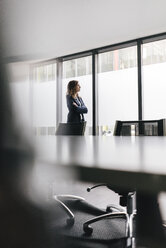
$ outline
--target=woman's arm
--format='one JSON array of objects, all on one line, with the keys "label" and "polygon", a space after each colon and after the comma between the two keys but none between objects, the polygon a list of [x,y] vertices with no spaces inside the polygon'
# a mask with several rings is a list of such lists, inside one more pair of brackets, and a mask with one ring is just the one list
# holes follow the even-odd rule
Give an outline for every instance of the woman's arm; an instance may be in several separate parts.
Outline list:
[{"label": "woman's arm", "polygon": [[70,111],[74,110],[73,102],[73,98],[69,95],[66,95],[67,105],[67,106],[69,110]]},{"label": "woman's arm", "polygon": [[67,104],[69,111],[76,111],[78,113],[87,113],[88,111],[88,110],[84,103],[83,102],[82,98],[79,98],[80,102],[81,102],[81,106],[78,106],[75,102],[73,98],[71,96],[67,95]]},{"label": "woman's arm", "polygon": [[77,106],[79,105],[75,106],[76,107],[76,111],[80,113],[87,113],[88,111],[88,110],[83,101],[81,97],[78,98],[81,104],[81,106]]},{"label": "woman's arm", "polygon": [[74,104],[75,111],[79,113],[87,113],[88,111],[87,107],[85,105],[83,106],[77,106],[79,105],[75,106]]}]

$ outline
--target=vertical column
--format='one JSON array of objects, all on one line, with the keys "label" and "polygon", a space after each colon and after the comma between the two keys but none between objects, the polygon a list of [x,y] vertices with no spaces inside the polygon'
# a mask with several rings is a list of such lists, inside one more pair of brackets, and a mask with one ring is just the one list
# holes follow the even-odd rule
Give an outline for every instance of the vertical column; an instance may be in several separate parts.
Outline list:
[{"label": "vertical column", "polygon": [[59,59],[57,61],[57,76],[56,74],[57,78],[57,93],[56,97],[57,101],[56,100],[57,105],[56,103],[57,111],[56,126],[62,121],[62,61],[63,60]]},{"label": "vertical column", "polygon": [[[34,102],[33,104],[34,99],[33,92],[33,84],[37,77],[36,76],[36,67],[34,65],[30,65],[30,69],[28,70],[30,70],[29,77],[29,100],[30,116],[30,123],[33,128],[33,120],[34,122],[33,117],[33,110],[34,112],[33,106]],[[34,70],[35,72],[35,79],[34,76]]]},{"label": "vertical column", "polygon": [[97,125],[97,53],[95,50],[92,55],[92,112],[93,110],[92,115],[92,135],[94,135],[94,137],[97,133],[97,127],[96,129]]},{"label": "vertical column", "polygon": [[142,120],[142,49],[141,44],[142,46],[142,42],[143,41],[139,40],[137,42],[137,59],[138,75],[138,119],[141,120]]}]

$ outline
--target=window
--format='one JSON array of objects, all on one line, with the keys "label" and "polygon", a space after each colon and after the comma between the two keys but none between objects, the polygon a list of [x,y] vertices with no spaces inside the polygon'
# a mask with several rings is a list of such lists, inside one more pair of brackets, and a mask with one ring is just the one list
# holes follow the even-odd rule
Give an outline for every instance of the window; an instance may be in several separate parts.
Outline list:
[{"label": "window", "polygon": [[44,65],[40,65],[36,66],[37,67],[33,70],[33,74],[34,82],[39,83],[43,82],[54,81],[55,79],[55,64],[48,64]]},{"label": "window", "polygon": [[53,135],[55,134],[56,124],[56,74],[56,63],[51,63],[53,64],[40,65],[35,66],[33,70],[33,74],[34,78],[33,77],[32,94],[32,110],[33,122],[33,126],[35,129],[35,133],[38,135]]},{"label": "window", "polygon": [[77,59],[70,60],[63,63],[63,78],[70,78],[74,77],[87,75],[92,73],[92,60],[90,56],[86,57],[85,57]]},{"label": "window", "polygon": [[31,125],[31,110],[30,85],[29,79],[30,69],[30,64],[26,62],[18,62],[16,63],[11,63],[7,64],[7,69],[9,77],[9,81],[10,83],[9,85],[11,93],[12,101],[12,106],[14,111],[14,115],[16,116],[15,120],[20,120],[18,121],[20,125],[19,128],[22,129],[26,128],[26,135],[28,132],[28,130]]},{"label": "window", "polygon": [[134,47],[125,48],[105,53],[99,54],[99,63],[98,86],[98,116],[99,130],[99,134],[104,135],[112,135],[116,119],[117,120],[138,120],[138,97],[137,74],[137,46],[132,46]]},{"label": "window", "polygon": [[143,118],[146,119],[152,119],[165,118],[166,116],[166,96],[165,98],[166,92],[166,73],[165,75],[166,67],[166,40],[159,40],[161,41],[157,41],[148,43],[142,45],[143,55],[143,71],[142,75],[143,75],[142,79],[143,83]]},{"label": "window", "polygon": [[[98,129],[100,135],[112,135],[116,120],[124,120],[153,119],[165,118],[166,113],[165,108],[166,102],[165,98],[166,88],[166,77],[164,72],[166,65],[166,35],[165,34],[151,36],[132,41],[112,45],[90,51],[90,54],[95,54],[93,61],[98,62],[98,77],[97,81],[94,74],[93,82],[97,85],[95,90],[92,86],[92,56],[87,56],[87,52],[78,54],[58,58],[58,80],[58,97],[60,101],[57,105],[56,92],[56,63],[42,63],[37,65],[33,71],[34,84],[33,85],[33,114],[34,126],[42,128],[42,133],[46,132],[46,128],[50,129],[55,126],[55,122],[66,122],[68,112],[66,104],[66,97],[67,85],[69,81],[74,79],[78,80],[81,86],[81,90],[80,94],[88,108],[88,112],[85,116],[87,123],[86,134],[92,134],[92,118],[97,118]],[[95,96],[93,100],[97,98],[97,104],[95,105],[92,117],[92,95]],[[137,52],[139,52],[142,64],[137,65]],[[58,120],[56,120],[56,111],[58,108]],[[140,45],[141,43],[142,53],[140,53]],[[61,81],[61,68],[63,69]],[[140,78],[142,71],[142,80]],[[96,60],[97,55],[98,59]]]},{"label": "window", "polygon": [[136,59],[136,52],[135,47],[130,47],[130,51],[129,49],[121,49],[108,52],[102,54],[102,56],[100,56],[99,65],[99,72],[104,72],[113,71],[130,68],[135,67],[136,67],[137,60]]},{"label": "window", "polygon": [[91,70],[92,60],[91,56],[87,56],[89,57],[84,57],[77,59],[70,60],[63,62],[63,70],[62,91],[62,122],[66,122],[67,120],[67,116],[68,112],[66,103],[66,99],[67,85],[69,81],[74,79],[79,81],[79,82],[81,86],[81,90],[79,95],[82,97],[84,102],[88,109],[88,114],[85,114],[85,120],[87,121],[86,132],[85,134],[92,134],[92,77]]}]

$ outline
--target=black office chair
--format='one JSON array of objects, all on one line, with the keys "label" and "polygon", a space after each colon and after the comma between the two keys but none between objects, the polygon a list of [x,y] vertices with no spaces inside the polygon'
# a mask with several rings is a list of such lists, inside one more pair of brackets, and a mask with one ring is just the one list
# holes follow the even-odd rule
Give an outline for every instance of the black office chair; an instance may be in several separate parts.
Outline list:
[{"label": "black office chair", "polygon": [[[125,232],[127,236],[128,229],[128,224],[129,220],[128,216],[132,213],[131,206],[132,193],[125,192],[117,189],[113,190],[120,195],[120,201],[121,207],[120,205],[118,206],[113,204],[108,206],[105,210],[98,209],[98,214],[95,214],[95,217],[84,223],[83,224],[83,228],[84,232],[88,235],[92,235],[93,229],[90,225],[91,224],[98,221],[109,217],[112,218],[122,218],[127,220],[126,228]],[[75,202],[80,202],[86,206],[86,202],[84,198],[78,196],[72,195],[56,195],[53,197],[55,201],[56,200],[69,217],[67,219],[66,217],[66,222],[67,226],[71,226],[74,225],[75,219],[74,213],[72,211],[70,207],[70,202],[77,201]],[[86,122],[82,122],[84,123],[60,123],[57,128],[56,135],[83,135],[85,130]],[[93,213],[94,211],[94,206],[91,205],[90,209],[88,203],[88,211]],[[101,186],[101,184],[88,189],[89,193],[91,189],[94,188]],[[102,187],[104,185],[111,189],[111,186],[103,184],[102,183]],[[126,213],[124,208],[122,207],[126,207],[127,205],[127,213]]]},{"label": "black office chair", "polygon": [[131,121],[121,121],[117,120],[115,124],[114,133],[115,136],[155,136],[162,136],[166,134],[165,132],[165,128],[166,124],[165,119],[161,119],[159,120],[149,120]]},{"label": "black office chair", "polygon": [[[110,216],[114,218],[116,217],[120,217],[123,219],[127,219],[128,217],[123,208],[119,206],[112,205],[107,207],[107,209],[101,209],[94,206],[85,201],[85,199],[81,197],[73,195],[54,195],[53,198],[59,206],[63,213],[64,211],[65,213],[63,221],[63,226],[67,225],[66,226],[65,230],[67,230],[67,235],[69,235],[68,232],[68,228],[72,228],[72,235],[76,235],[77,231],[80,227],[81,225],[82,232],[81,230],[79,239],[83,233],[86,232],[86,238],[91,239],[90,236],[93,230],[89,225],[88,223],[86,224],[85,220],[91,216],[91,217],[95,218],[95,222],[96,222],[98,217],[100,221],[105,215]],[[84,135],[85,127],[86,126],[86,122],[82,122],[84,123],[60,123],[57,128],[56,135]],[[116,233],[112,232],[112,235],[108,235],[106,231],[104,235],[99,235],[95,233],[95,236],[100,240],[104,239],[105,240],[113,239],[114,235],[116,238]],[[122,237],[126,236],[126,231],[124,228],[120,228],[122,229],[119,236],[117,237]],[[124,225],[124,221],[122,219],[122,226]],[[124,199],[122,200],[123,197],[121,197],[121,202],[125,200]],[[82,227],[84,223],[84,229],[83,231]],[[63,233],[64,235],[64,231],[63,229]],[[114,212],[111,214],[109,213]],[[104,226],[103,229],[105,228]]]},{"label": "black office chair", "polygon": [[[119,242],[122,244],[118,247],[126,247],[124,239],[132,236],[132,229],[130,224],[133,211],[131,202],[134,193],[118,189],[114,189],[109,185],[103,184],[99,185],[87,189],[90,191],[94,188],[104,185],[118,193],[120,197],[120,205],[115,205],[113,204],[106,207],[106,209],[101,209],[87,202],[82,198],[78,196],[72,195],[56,195],[53,197],[56,203],[60,208],[62,212],[60,213],[65,213],[63,219],[64,220],[60,219],[57,229],[62,230],[62,236],[67,237],[73,238],[74,237],[80,240],[84,239],[84,243],[86,240],[87,242],[96,240],[98,242],[102,243],[116,241],[115,243]],[[62,123],[58,128],[56,134],[61,135],[71,135],[73,134],[69,127],[71,127],[73,131],[73,126]],[[89,225],[96,222],[95,227],[95,231],[92,236],[93,228]],[[127,211],[124,209],[127,205]],[[109,228],[109,225],[112,226],[112,229]],[[100,231],[102,227],[102,232]],[[67,128],[67,133],[66,130],[66,126]],[[62,216],[63,214],[59,215]]]},{"label": "black office chair", "polygon": [[[85,120],[84,122],[76,123],[59,123],[59,124],[56,131],[55,135],[69,135],[73,136],[78,135],[83,136],[85,132],[86,124]],[[73,225],[75,221],[75,218],[73,213],[67,205],[63,202],[64,200],[73,201],[73,200],[84,201],[85,199],[81,197],[74,195],[70,195],[64,194],[66,195],[55,195],[54,194],[53,199],[57,201],[62,208],[66,213],[68,216],[68,218],[66,220],[66,224],[69,226]]]},{"label": "black office chair", "polygon": [[84,135],[86,126],[86,122],[82,122],[78,123],[59,123],[59,124],[56,131],[55,135]]},{"label": "black office chair", "polygon": [[[93,228],[89,225],[91,224],[101,220],[105,218],[119,218],[123,217],[126,218],[126,234],[130,237],[132,236],[133,230],[133,220],[136,214],[136,209],[134,212],[133,202],[133,198],[136,189],[122,190],[117,188],[113,188],[111,185],[107,184],[99,184],[87,189],[89,192],[94,188],[102,186],[105,186],[114,191],[114,192],[119,194],[120,198],[120,205],[124,207],[126,207],[126,211],[125,211],[118,206],[112,206],[114,205],[107,206],[106,211],[107,209],[108,213],[96,217],[89,220],[84,223],[83,228],[86,233],[90,234],[93,232]],[[116,121],[114,131],[114,135],[117,136],[151,136],[161,136],[165,135],[165,119],[160,119],[162,120],[157,120],[135,121]]]}]

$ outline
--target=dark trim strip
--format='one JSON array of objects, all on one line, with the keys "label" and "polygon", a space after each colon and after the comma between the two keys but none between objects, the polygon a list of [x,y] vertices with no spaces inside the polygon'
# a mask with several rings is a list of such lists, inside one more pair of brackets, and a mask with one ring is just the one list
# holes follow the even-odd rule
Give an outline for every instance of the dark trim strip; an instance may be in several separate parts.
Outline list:
[{"label": "dark trim strip", "polygon": [[102,53],[111,51],[116,50],[117,50],[133,46],[136,46],[137,45],[137,41],[135,40],[133,41],[129,41],[121,43],[115,44],[110,46],[97,49],[98,53]]},{"label": "dark trim strip", "polygon": [[92,135],[94,135],[95,137],[96,133],[96,53],[94,52],[92,56]]},{"label": "dark trim strip", "polygon": [[57,103],[56,106],[57,106],[56,109],[56,127],[62,120],[62,93],[61,95],[62,87],[62,63],[61,59],[58,59],[57,62],[57,75],[56,73],[57,84],[56,99],[57,99],[56,102]]},{"label": "dark trim strip", "polygon": [[166,33],[163,33],[159,35],[158,34],[143,38],[142,37],[142,42],[143,44],[156,41],[164,39],[166,39]]},{"label": "dark trim strip", "polygon": [[141,52],[142,46],[141,48],[142,42],[140,39],[137,43],[137,60],[138,76],[138,120],[142,120],[142,56]]}]

